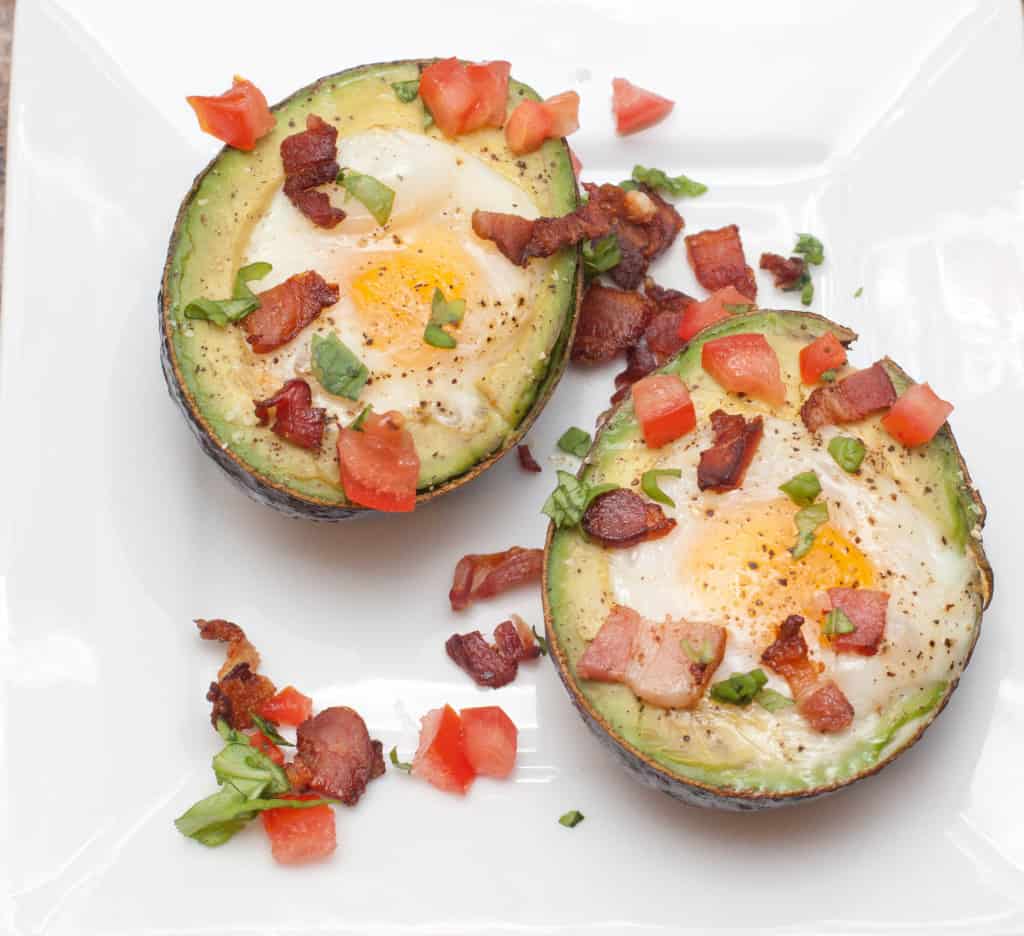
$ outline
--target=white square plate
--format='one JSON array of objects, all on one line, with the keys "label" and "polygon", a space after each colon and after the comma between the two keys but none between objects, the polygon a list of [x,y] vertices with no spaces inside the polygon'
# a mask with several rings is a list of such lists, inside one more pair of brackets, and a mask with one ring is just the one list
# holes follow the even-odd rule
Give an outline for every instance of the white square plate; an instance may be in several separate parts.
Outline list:
[{"label": "white square plate", "polygon": [[[1024,59],[1020,0],[613,2],[310,3],[24,0],[17,6],[0,397],[3,438],[0,585],[4,728],[0,799],[0,929],[13,934],[706,933],[1018,933],[1024,931],[1024,596],[1021,543],[1024,386]],[[581,724],[547,662],[530,667],[499,697],[522,730],[516,782],[480,781],[464,801],[390,771],[355,809],[338,812],[340,849],[330,862],[298,871],[276,867],[256,829],[215,851],[178,836],[171,819],[211,788],[212,737],[203,694],[219,653],[197,641],[191,618],[224,615],[244,625],[274,674],[297,682],[321,704],[353,704],[386,745],[412,750],[418,716],[436,704],[493,701],[447,661],[441,644],[453,630],[490,629],[510,610],[540,624],[540,599],[517,591],[455,617],[445,598],[458,556],[543,541],[540,504],[553,483],[553,442],[570,423],[589,426],[605,404],[616,368],[569,371],[529,440],[546,471],[526,477],[512,459],[416,515],[323,526],[289,520],[246,499],[199,450],[164,388],[158,360],[156,289],[176,205],[218,144],[199,133],[182,96],[219,90],[235,71],[255,80],[274,101],[318,76],[361,63],[435,54],[512,59],[516,75],[548,94],[572,87],[583,94],[583,128],[573,141],[590,180],[621,180],[636,161],[687,173],[711,186],[707,196],[680,204],[690,231],[739,222],[749,258],[790,247],[796,231],[816,232],[828,246],[813,308],[861,331],[855,363],[888,353],[958,406],[952,423],[991,513],[985,539],[999,582],[978,649],[953,703],[920,744],[879,776],[834,797],[789,810],[739,815],[692,810],[630,781]],[[620,74],[679,101],[669,121],[629,140],[615,138],[608,107],[611,77]],[[663,283],[696,292],[680,241],[652,272]],[[573,807],[588,819],[571,832],[555,820]],[[763,302],[788,303],[762,276]]]}]

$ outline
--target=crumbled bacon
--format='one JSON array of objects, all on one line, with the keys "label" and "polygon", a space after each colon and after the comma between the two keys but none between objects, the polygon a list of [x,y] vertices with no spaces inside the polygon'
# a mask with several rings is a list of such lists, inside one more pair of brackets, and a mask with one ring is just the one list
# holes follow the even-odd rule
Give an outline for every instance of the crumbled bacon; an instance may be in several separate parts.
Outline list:
[{"label": "crumbled bacon", "polygon": [[756,299],[757,287],[753,271],[746,262],[738,227],[733,224],[720,229],[703,231],[685,238],[689,262],[702,286],[713,292],[731,284],[752,301]]},{"label": "crumbled bacon", "polygon": [[241,663],[247,663],[254,672],[259,668],[260,654],[247,638],[242,628],[236,624],[222,619],[209,620],[197,619],[193,622],[198,626],[201,639],[219,641],[228,644],[226,660],[218,672],[218,679],[224,676]]},{"label": "crumbled bacon", "polygon": [[579,678],[607,682],[624,682],[634,641],[642,620],[641,616],[634,610],[626,606],[614,605],[597,634],[576,663],[576,672]]},{"label": "crumbled bacon", "polygon": [[268,399],[254,402],[255,412],[262,426],[269,422],[270,411],[274,409],[275,417],[272,429],[274,433],[292,443],[314,451],[320,448],[326,421],[326,409],[312,407],[312,396],[310,386],[304,380],[294,379],[287,382],[278,392]]},{"label": "crumbled bacon", "polygon": [[527,444],[519,444],[517,447],[517,454],[520,466],[523,470],[533,473],[540,473],[542,470],[541,466],[535,460]]},{"label": "crumbled bacon", "polygon": [[573,360],[578,362],[597,363],[609,360],[636,343],[643,334],[653,310],[652,304],[641,294],[608,287],[595,282],[588,287],[582,303],[571,354]]},{"label": "crumbled bacon", "polygon": [[737,414],[728,414],[721,410],[715,410],[710,416],[713,434],[713,446],[700,454],[697,477],[699,489],[722,492],[740,487],[763,434],[763,421],[761,415],[748,420]]},{"label": "crumbled bacon", "polygon": [[889,594],[885,592],[859,588],[829,588],[828,595],[832,608],[840,609],[856,628],[850,633],[835,635],[832,639],[832,648],[836,653],[846,652],[869,656],[876,654],[885,631],[887,609]]},{"label": "crumbled bacon", "polygon": [[516,585],[539,582],[543,563],[543,550],[514,546],[502,552],[491,554],[469,554],[460,559],[455,570],[449,598],[453,610],[463,610],[476,600],[492,597]]},{"label": "crumbled bacon", "polygon": [[260,306],[243,320],[248,342],[255,353],[267,353],[277,349],[296,336],[326,308],[338,302],[340,294],[337,284],[327,283],[320,274],[313,270],[290,276],[286,281],[258,295]]},{"label": "crumbled bacon", "polygon": [[326,709],[299,725],[297,732],[297,751],[295,759],[286,769],[289,779],[295,792],[308,790],[339,799],[347,805],[354,805],[363,794],[370,780],[382,775],[385,771],[381,742],[371,739],[362,717],[352,709],[341,705]]},{"label": "crumbled bacon", "polygon": [[840,425],[858,421],[893,405],[897,398],[892,382],[882,363],[877,361],[872,367],[854,373],[832,384],[819,387],[812,392],[801,408],[801,416],[806,427],[811,431],[816,431],[826,425]]},{"label": "crumbled bacon", "polygon": [[799,285],[804,275],[806,264],[802,257],[793,257],[785,258],[777,254],[765,252],[761,254],[759,268],[772,273],[775,287],[785,290],[792,289]]},{"label": "crumbled bacon", "polygon": [[286,137],[281,143],[280,149],[285,175],[284,191],[296,208],[317,225],[324,228],[333,228],[346,217],[345,212],[333,206],[327,194],[316,190],[316,186],[335,182],[339,171],[337,160],[337,129],[316,115],[309,114],[306,121],[307,130]]},{"label": "crumbled bacon", "polygon": [[853,722],[854,710],[836,682],[822,675],[820,667],[810,660],[801,628],[804,620],[800,615],[790,615],[779,627],[776,640],[762,654],[762,662],[786,680],[793,694],[797,709],[815,730],[822,732],[833,732],[843,730]]},{"label": "crumbled bacon", "polygon": [[500,653],[507,657],[513,657],[519,662],[526,660],[537,658],[541,652],[532,632],[524,620],[518,614],[512,614],[509,620],[501,622],[494,630],[495,645]]},{"label": "crumbled bacon", "polygon": [[668,534],[676,525],[676,520],[666,517],[660,506],[627,489],[617,488],[599,495],[594,499],[583,514],[581,525],[588,536],[602,545],[613,548],[626,548],[648,540],[658,539]]},{"label": "crumbled bacon", "polygon": [[211,721],[215,728],[219,720],[223,720],[233,728],[241,730],[251,727],[253,723],[251,713],[275,694],[276,688],[271,680],[260,674],[255,673],[248,663],[243,662],[236,665],[216,682],[211,683],[206,697],[212,704]]},{"label": "crumbled bacon", "polygon": [[537,657],[540,651],[529,629],[518,615],[513,615],[511,619],[500,623],[494,630],[494,644],[488,644],[478,630],[462,635],[454,634],[446,641],[445,648],[450,658],[480,685],[497,689],[511,682],[517,675],[519,662]]}]

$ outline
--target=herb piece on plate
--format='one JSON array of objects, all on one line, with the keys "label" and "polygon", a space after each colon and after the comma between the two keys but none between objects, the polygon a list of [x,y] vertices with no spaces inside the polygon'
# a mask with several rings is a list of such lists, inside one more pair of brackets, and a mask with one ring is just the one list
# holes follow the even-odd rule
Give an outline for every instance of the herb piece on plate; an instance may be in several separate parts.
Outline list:
[{"label": "herb piece on plate", "polygon": [[560,817],[558,821],[560,825],[570,828],[574,828],[584,820],[585,816],[578,810],[573,809],[567,812]]},{"label": "herb piece on plate", "polygon": [[577,426],[573,426],[564,432],[557,442],[558,448],[564,452],[581,458],[586,455],[591,443],[591,435]]}]

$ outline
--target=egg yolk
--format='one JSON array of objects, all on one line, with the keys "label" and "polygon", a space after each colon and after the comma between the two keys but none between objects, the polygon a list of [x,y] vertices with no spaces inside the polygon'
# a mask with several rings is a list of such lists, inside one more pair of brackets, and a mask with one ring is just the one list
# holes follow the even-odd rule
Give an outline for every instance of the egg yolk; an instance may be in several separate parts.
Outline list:
[{"label": "egg yolk", "polygon": [[818,528],[812,548],[800,559],[794,559],[790,551],[797,537],[794,515],[798,509],[788,498],[730,508],[709,510],[702,525],[703,533],[683,558],[683,580],[696,589],[711,616],[737,624],[761,642],[771,642],[778,624],[791,614],[799,614],[809,621],[820,621],[826,610],[824,591],[834,587],[872,587],[876,574],[872,563],[856,545],[829,522]]},{"label": "egg yolk", "polygon": [[[387,350],[390,358],[397,364],[408,367],[431,362],[438,350],[425,342],[424,331],[429,321],[434,290],[439,288],[447,301],[466,297],[467,287],[476,277],[475,264],[450,236],[442,235],[420,245],[407,243],[397,250],[372,254],[361,263],[349,280],[349,285],[362,330],[371,344]],[[445,329],[458,339],[460,325],[446,325]]]}]

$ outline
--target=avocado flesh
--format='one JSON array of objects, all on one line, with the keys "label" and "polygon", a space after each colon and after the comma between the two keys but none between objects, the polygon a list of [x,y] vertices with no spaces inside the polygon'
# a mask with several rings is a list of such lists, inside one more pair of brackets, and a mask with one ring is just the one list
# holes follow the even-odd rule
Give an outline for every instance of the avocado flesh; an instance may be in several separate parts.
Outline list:
[{"label": "avocado flesh", "polygon": [[[163,302],[177,378],[214,443],[237,457],[255,477],[321,503],[345,505],[330,429],[318,454],[282,442],[267,428],[256,426],[252,406],[254,380],[246,373],[254,357],[238,327],[221,328],[183,318],[184,307],[196,297],[228,297],[252,231],[284,181],[278,146],[284,137],[305,129],[305,117],[313,112],[339,128],[339,148],[346,137],[378,126],[421,133],[469,152],[525,191],[541,215],[561,215],[577,207],[577,188],[566,145],[552,140],[536,152],[519,158],[506,149],[502,130],[488,129],[447,141],[434,126],[424,130],[424,109],[419,99],[407,104],[398,100],[391,83],[417,79],[421,63],[406,62],[369,66],[325,78],[274,107],[278,125],[250,154],[226,148],[203,174],[179,213],[164,279]],[[543,269],[542,287],[537,290],[530,327],[522,329],[513,352],[475,385],[487,414],[472,435],[428,418],[408,421],[421,459],[419,486],[421,492],[455,479],[513,442],[561,372],[576,302],[577,253],[568,249],[549,259],[536,261]],[[531,89],[513,80],[509,85],[509,109],[522,98],[538,98]]]},{"label": "avocado flesh", "polygon": [[[706,697],[692,712],[676,712],[641,703],[628,687],[575,679],[575,664],[604,620],[614,596],[608,551],[587,541],[577,528],[552,533],[547,559],[546,598],[550,636],[556,641],[556,660],[570,689],[591,712],[632,760],[652,763],[667,777],[722,793],[724,797],[799,797],[832,788],[869,773],[913,742],[949,697],[976,639],[982,609],[988,600],[992,584],[978,535],[984,514],[946,426],[930,444],[911,452],[895,445],[873,417],[841,430],[864,440],[871,457],[901,485],[916,507],[934,520],[957,554],[966,557],[974,569],[969,607],[973,609],[973,625],[955,652],[960,655],[950,669],[894,695],[880,711],[860,713],[848,733],[808,741],[821,749],[791,760],[765,754],[779,738],[794,737],[800,715],[791,708],[774,715],[753,704],[745,707],[718,704]],[[726,393],[701,370],[700,355],[704,341],[732,333],[761,331],[779,355],[788,392],[787,417],[794,417],[801,401],[792,391],[801,347],[829,329],[846,342],[853,334],[813,315],[765,312],[736,317],[705,331],[662,370],[679,374],[691,391],[700,422],[717,406],[746,415],[765,411],[765,406]],[[587,458],[582,476],[591,483],[613,482],[628,487],[651,467],[664,466],[665,450],[647,450],[628,399],[607,421]],[[898,392],[909,380],[895,365],[886,364]],[[713,678],[717,681],[731,674],[720,667]]]}]

